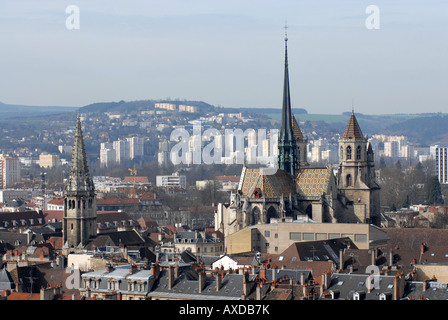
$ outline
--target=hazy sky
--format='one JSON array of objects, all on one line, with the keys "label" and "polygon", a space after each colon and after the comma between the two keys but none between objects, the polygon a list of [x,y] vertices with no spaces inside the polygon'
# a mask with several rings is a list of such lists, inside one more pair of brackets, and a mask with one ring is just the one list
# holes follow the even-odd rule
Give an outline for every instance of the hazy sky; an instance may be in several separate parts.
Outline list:
[{"label": "hazy sky", "polygon": [[[13,104],[81,106],[96,102],[172,98],[203,101],[226,107],[281,107],[282,98],[285,19],[288,25],[288,46],[292,107],[306,108],[308,112],[338,114],[351,109],[353,99],[356,112],[372,114],[389,113],[448,112],[448,0],[356,0],[352,1],[336,0],[258,0],[254,1],[214,0],[69,0],[1,0],[0,8],[0,102]],[[368,29],[365,24],[371,15],[365,11],[370,4],[379,8],[379,29]],[[79,8],[79,29],[69,30],[65,21],[72,16],[65,9],[72,4]]]}]

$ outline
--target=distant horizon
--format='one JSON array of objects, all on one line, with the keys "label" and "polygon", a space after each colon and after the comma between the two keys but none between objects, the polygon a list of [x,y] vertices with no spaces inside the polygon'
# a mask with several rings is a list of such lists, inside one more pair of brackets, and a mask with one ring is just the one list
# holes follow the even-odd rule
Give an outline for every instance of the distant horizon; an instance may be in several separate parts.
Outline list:
[{"label": "distant horizon", "polygon": [[[226,109],[274,109],[279,111],[279,114],[282,109],[275,107],[231,107],[219,105],[212,105],[206,101],[198,100],[174,99],[151,99],[146,99],[125,100],[111,101],[98,101],[94,102],[81,106],[55,105],[28,105],[16,103],[6,103],[0,100],[0,105],[23,107],[48,108],[55,108],[80,109],[89,106],[93,104],[102,103],[114,103],[122,101],[126,102],[143,101],[161,101],[178,102],[180,103],[184,101],[189,102],[193,101],[206,103],[211,105],[214,107],[218,107]],[[355,115],[377,116],[408,115],[427,115],[448,114],[448,112],[433,112],[429,111],[425,112],[407,113],[403,112],[389,113],[372,113],[358,112],[354,110]],[[305,110],[307,115],[342,115],[345,113],[350,113],[353,111],[350,109],[337,113],[310,113],[306,108],[296,107],[292,107],[292,109],[301,109]]]}]

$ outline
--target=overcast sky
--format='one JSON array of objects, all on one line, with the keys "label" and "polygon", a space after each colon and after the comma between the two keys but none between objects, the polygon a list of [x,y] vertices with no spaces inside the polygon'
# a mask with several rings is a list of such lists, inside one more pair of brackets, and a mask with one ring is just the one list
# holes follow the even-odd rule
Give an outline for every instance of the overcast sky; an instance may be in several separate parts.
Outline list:
[{"label": "overcast sky", "polygon": [[[292,107],[307,109],[309,113],[336,114],[351,110],[353,100],[356,112],[372,114],[435,112],[448,112],[448,0],[353,0],[275,0],[162,0],[84,0],[1,0],[0,8],[0,102],[12,104],[82,106],[96,102],[172,98],[203,101],[225,107],[281,107],[282,98],[285,20],[288,26],[288,46]],[[73,16],[65,10],[70,4],[79,7],[79,29],[68,30],[65,21]],[[374,4],[379,10],[379,20],[370,20],[371,16],[365,9]],[[379,23],[379,29],[367,29],[366,21]]]}]

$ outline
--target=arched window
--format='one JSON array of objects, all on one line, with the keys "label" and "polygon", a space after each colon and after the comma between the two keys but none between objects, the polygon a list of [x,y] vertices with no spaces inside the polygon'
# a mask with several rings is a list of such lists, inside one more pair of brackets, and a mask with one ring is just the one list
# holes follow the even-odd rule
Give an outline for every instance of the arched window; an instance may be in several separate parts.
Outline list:
[{"label": "arched window", "polygon": [[346,177],[346,186],[351,186],[352,184],[352,178],[350,174],[349,173]]},{"label": "arched window", "polygon": [[351,160],[352,158],[352,151],[351,146],[348,146],[346,150],[346,158],[347,160]]},{"label": "arched window", "polygon": [[343,160],[343,148],[341,145],[340,150],[340,160]]},{"label": "arched window", "polygon": [[356,160],[361,160],[361,146],[358,146],[356,152]]}]

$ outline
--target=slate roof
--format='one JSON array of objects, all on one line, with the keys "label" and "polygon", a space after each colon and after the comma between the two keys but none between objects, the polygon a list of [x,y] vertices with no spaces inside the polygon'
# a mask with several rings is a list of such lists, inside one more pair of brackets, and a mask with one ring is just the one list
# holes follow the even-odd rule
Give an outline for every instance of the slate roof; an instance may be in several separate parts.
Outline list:
[{"label": "slate roof", "polygon": [[154,283],[153,289],[148,295],[152,297],[165,298],[175,298],[197,300],[201,300],[205,299],[210,300],[240,300],[241,298],[243,286],[243,275],[237,274],[226,274],[222,280],[222,284],[219,291],[216,290],[216,277],[207,277],[204,289],[199,294],[199,284],[195,277],[183,272],[180,275],[176,280],[173,287],[169,290],[168,285],[168,270],[162,270],[158,278]]},{"label": "slate roof", "polygon": [[10,228],[14,227],[14,221],[16,221],[16,227],[27,227],[41,225],[45,222],[42,212],[32,211],[23,211],[21,212],[0,212],[0,227]]},{"label": "slate roof", "polygon": [[6,267],[5,267],[1,270],[0,271],[0,290],[9,289],[14,289],[15,287],[14,281],[13,280],[9,273],[6,269]]},{"label": "slate roof", "polygon": [[380,288],[373,288],[369,294],[366,284],[366,281],[368,277],[368,274],[350,274],[334,273],[331,278],[329,288],[328,286],[327,292],[331,291],[335,292],[335,299],[353,299],[353,293],[358,292],[361,296],[360,300],[379,300],[381,294],[383,293],[391,299],[393,297],[394,283],[395,276],[390,276],[380,275],[378,284]]},{"label": "slate roof", "polygon": [[[448,288],[447,283],[440,282],[428,281],[427,283],[423,282],[413,281],[408,281],[405,287],[405,290],[402,299],[412,299],[419,300],[417,299],[428,300],[448,300]],[[423,289],[426,284],[426,290]]]},{"label": "slate roof", "polygon": [[[147,294],[151,287],[154,279],[153,275],[151,270],[143,269],[134,271],[133,273],[130,272],[130,268],[129,264],[124,266],[118,266],[114,268],[110,271],[107,269],[98,270],[82,274],[82,283],[80,291],[84,291],[88,285],[88,279],[101,279],[99,282],[99,287],[93,290],[101,292],[107,293],[105,292],[119,291],[123,293],[128,293],[130,292],[135,293],[135,291],[129,291],[128,280],[138,281],[142,281],[144,288],[138,293]],[[108,279],[120,280],[118,283],[118,288],[113,290],[108,288]]]},{"label": "slate roof", "polygon": [[339,238],[335,239],[323,240],[300,242],[296,242],[292,244],[286,249],[285,249],[281,255],[285,256],[284,260],[289,259],[294,260],[292,259],[303,261],[332,261],[338,265],[339,265],[339,253],[341,249],[343,250],[350,246],[350,248],[357,248],[350,238],[346,237],[347,238]]}]

